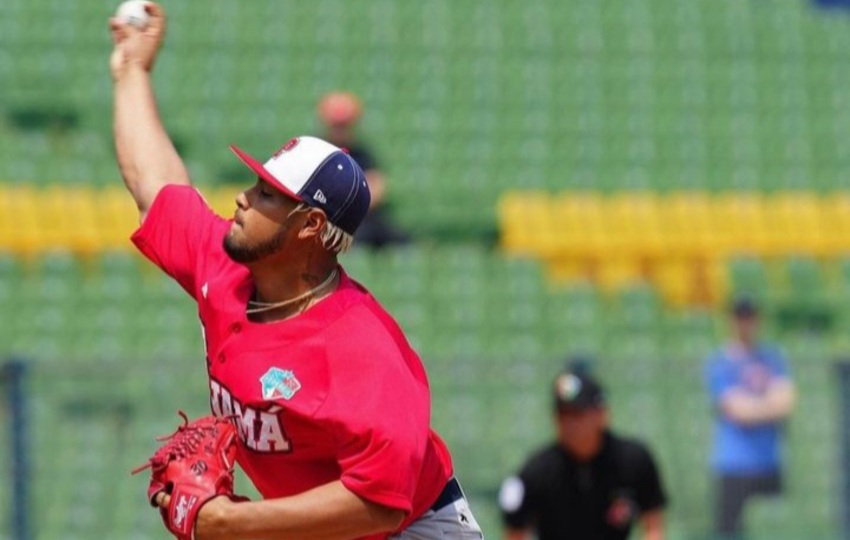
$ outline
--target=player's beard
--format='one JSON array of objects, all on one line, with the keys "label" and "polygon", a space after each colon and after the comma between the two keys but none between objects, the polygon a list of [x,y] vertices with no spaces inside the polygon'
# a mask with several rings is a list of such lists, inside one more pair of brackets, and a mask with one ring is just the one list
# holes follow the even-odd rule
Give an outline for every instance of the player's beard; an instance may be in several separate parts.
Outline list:
[{"label": "player's beard", "polygon": [[257,244],[253,245],[238,242],[233,234],[228,233],[223,240],[223,247],[228,256],[235,262],[243,264],[256,262],[280,250],[285,241],[287,232],[289,228],[287,224],[283,224],[277,232],[270,238]]}]

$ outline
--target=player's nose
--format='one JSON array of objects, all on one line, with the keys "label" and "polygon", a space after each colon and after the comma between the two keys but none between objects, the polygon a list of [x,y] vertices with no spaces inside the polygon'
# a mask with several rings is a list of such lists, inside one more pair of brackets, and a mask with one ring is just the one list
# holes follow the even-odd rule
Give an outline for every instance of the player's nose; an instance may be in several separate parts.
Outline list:
[{"label": "player's nose", "polygon": [[241,192],[236,196],[235,201],[237,207],[244,210],[248,207],[248,202],[245,190]]}]

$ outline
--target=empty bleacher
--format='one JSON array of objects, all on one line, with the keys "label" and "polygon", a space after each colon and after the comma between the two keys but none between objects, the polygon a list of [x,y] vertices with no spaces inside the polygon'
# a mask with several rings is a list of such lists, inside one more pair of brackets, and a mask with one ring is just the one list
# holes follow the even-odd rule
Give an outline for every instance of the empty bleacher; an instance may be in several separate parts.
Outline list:
[{"label": "empty bleacher", "polygon": [[[801,1],[777,6],[746,2],[639,0],[617,8],[580,0],[567,8],[553,0],[542,0],[529,7],[513,3],[460,3],[443,0],[422,4],[377,0],[360,9],[342,0],[324,0],[310,3],[257,1],[236,5],[223,0],[202,3],[165,2],[173,23],[156,75],[163,115],[200,184],[245,179],[226,146],[233,141],[260,155],[269,154],[293,134],[316,131],[313,106],[323,91],[343,87],[362,95],[366,105],[363,132],[371,139],[390,174],[393,200],[403,221],[422,230],[485,230],[493,226],[497,196],[505,189],[594,190],[810,190],[823,193],[846,187],[844,141],[850,130],[850,67],[841,59],[850,46],[845,19],[810,9]],[[57,0],[9,0],[0,5],[2,104],[7,120],[0,123],[0,179],[12,182],[115,184],[118,180],[110,146],[110,80],[107,67],[109,40],[103,23],[113,6],[91,1],[71,7]],[[23,30],[35,20],[48,22],[44,33]]]},{"label": "empty bleacher", "polygon": [[[342,261],[395,314],[427,364],[434,392],[433,417],[455,453],[457,468],[489,537],[499,535],[494,490],[530,449],[549,435],[547,388],[551,374],[571,355],[590,355],[611,391],[615,426],[651,441],[659,456],[672,501],[669,514],[671,539],[701,539],[709,527],[711,499],[706,457],[710,416],[700,374],[702,359],[725,334],[719,308],[729,292],[751,292],[766,302],[770,331],[788,351],[801,387],[801,407],[790,427],[789,495],[782,501],[757,507],[751,519],[766,539],[837,538],[838,418],[831,362],[850,349],[850,188],[846,142],[850,133],[850,18],[816,10],[806,2],[699,0],[429,2],[162,0],[170,16],[169,35],[154,78],[165,123],[207,199],[221,215],[231,215],[238,186],[251,180],[226,146],[234,142],[259,156],[271,153],[294,134],[315,132],[314,103],[323,92],[344,87],[362,96],[366,106],[362,129],[387,170],[394,215],[422,239],[415,247],[389,252],[354,251]],[[107,21],[114,3],[58,0],[1,0],[0,13],[0,354],[26,356],[32,365],[34,499],[38,504],[37,538],[165,538],[157,518],[142,502],[142,481],[125,475],[153,450],[152,436],[171,432],[177,407],[199,415],[205,408],[203,354],[194,308],[181,290],[132,253],[126,238],[137,222],[132,203],[120,185],[112,147]],[[499,230],[503,251],[483,248]],[[0,486],[0,503],[11,500],[5,486]],[[9,517],[0,514],[0,539]]]}]

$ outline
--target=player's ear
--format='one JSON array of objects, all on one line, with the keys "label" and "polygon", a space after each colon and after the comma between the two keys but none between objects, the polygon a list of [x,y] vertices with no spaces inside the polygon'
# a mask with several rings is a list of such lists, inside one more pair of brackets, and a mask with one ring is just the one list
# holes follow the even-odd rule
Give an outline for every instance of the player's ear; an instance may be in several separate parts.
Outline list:
[{"label": "player's ear", "polygon": [[298,235],[300,239],[319,238],[327,222],[327,217],[323,210],[315,208],[310,208],[306,213],[304,221]]}]

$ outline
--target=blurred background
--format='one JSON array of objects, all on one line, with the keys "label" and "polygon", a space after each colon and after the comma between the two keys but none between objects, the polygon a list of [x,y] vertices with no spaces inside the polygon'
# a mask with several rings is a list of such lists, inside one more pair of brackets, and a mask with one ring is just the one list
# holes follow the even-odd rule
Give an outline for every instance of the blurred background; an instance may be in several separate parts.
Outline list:
[{"label": "blurred background", "polygon": [[[382,249],[360,246],[341,261],[394,314],[423,358],[432,383],[434,424],[452,448],[458,473],[488,537],[501,535],[496,495],[501,481],[552,435],[549,382],[568,356],[588,356],[608,390],[615,429],[643,440],[655,451],[669,493],[668,530],[671,539],[707,538],[714,508],[708,463],[712,411],[702,375],[704,359],[727,338],[724,310],[732,294],[748,293],[762,305],[767,334],[790,358],[800,400],[788,427],[786,496],[754,504],[747,518],[756,539],[844,539],[844,427],[839,362],[850,353],[850,15],[844,6],[801,0],[571,0],[284,1],[164,0],[170,29],[154,75],[162,115],[197,184],[217,211],[232,216],[235,193],[252,181],[226,147],[233,142],[258,156],[269,155],[293,135],[323,132],[316,105],[328,91],[349,90],[363,103],[357,134],[371,148],[387,181],[386,212],[411,241]],[[111,137],[108,19],[117,1],[1,0],[0,5],[0,357],[4,363],[0,417],[0,539],[25,529],[36,539],[168,538],[144,499],[145,480],[128,474],[156,448],[152,437],[172,431],[178,407],[197,415],[207,411],[205,367],[194,305],[182,291],[134,253],[128,240],[137,216],[116,169]]]}]

